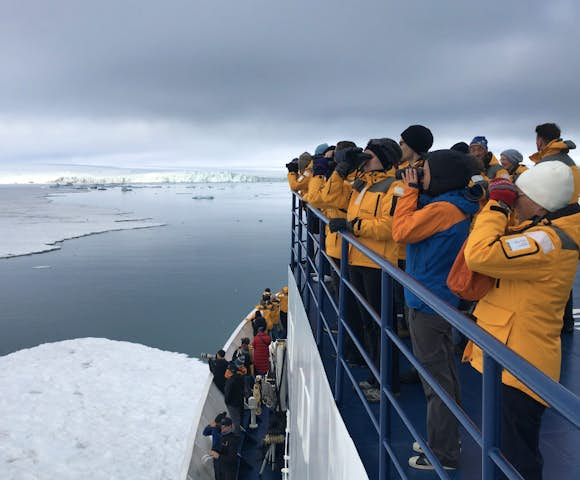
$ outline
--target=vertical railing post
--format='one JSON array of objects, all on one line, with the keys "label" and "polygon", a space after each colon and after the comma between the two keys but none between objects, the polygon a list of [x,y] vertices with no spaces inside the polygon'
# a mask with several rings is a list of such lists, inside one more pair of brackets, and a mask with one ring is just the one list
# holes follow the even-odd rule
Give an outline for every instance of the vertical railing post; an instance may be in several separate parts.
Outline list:
[{"label": "vertical railing post", "polygon": [[302,284],[303,286],[302,277],[303,279],[301,266],[303,254],[302,255],[303,246],[302,248],[303,228],[302,214],[303,208],[303,203],[301,199],[298,202],[298,210],[297,214],[298,220],[298,260],[298,273],[297,286],[299,291],[302,291]]},{"label": "vertical railing post", "polygon": [[[312,268],[311,263],[311,259],[314,263],[314,258],[313,254],[314,250],[314,242],[312,238],[312,220],[313,214],[310,210],[307,205],[305,205],[306,219],[306,262],[305,269],[306,273],[306,277],[305,281],[307,286],[310,281]],[[305,309],[311,319],[312,317],[310,316],[311,298],[312,296],[310,292],[310,289],[306,288],[304,292],[306,296]]]},{"label": "vertical railing post", "polygon": [[347,298],[347,287],[344,280],[348,280],[348,255],[349,245],[345,237],[342,235],[341,248],[340,283],[339,290],[338,334],[337,335],[337,350],[335,382],[335,400],[339,407],[342,401],[343,381],[343,372],[342,361],[344,346],[344,326]]},{"label": "vertical railing post", "polygon": [[324,311],[323,292],[324,272],[325,258],[323,252],[325,252],[325,224],[321,219],[317,217],[317,221],[319,222],[319,246],[318,250],[319,254],[318,263],[318,289],[317,293],[318,311],[316,334],[316,342],[318,347],[320,348],[322,341],[322,316]]},{"label": "vertical railing post", "polygon": [[385,443],[390,443],[390,438],[391,424],[390,426],[391,407],[390,402],[383,389],[392,390],[393,368],[393,364],[392,360],[393,356],[392,351],[394,347],[387,334],[387,327],[392,326],[393,308],[393,282],[391,277],[386,271],[382,270],[381,287],[381,314],[380,337],[380,401],[379,424],[380,429],[379,456],[379,480],[388,480],[391,476],[391,463],[387,452],[384,447]]},{"label": "vertical railing post", "polygon": [[292,192],[292,198],[291,221],[291,254],[290,263],[291,269],[295,274],[296,262],[295,246],[296,244],[296,195]]},{"label": "vertical railing post", "polygon": [[482,397],[482,480],[495,480],[497,477],[497,469],[494,462],[490,456],[492,450],[499,447],[500,431],[501,400],[500,394],[502,367],[490,356],[485,352],[483,352],[483,374]]}]

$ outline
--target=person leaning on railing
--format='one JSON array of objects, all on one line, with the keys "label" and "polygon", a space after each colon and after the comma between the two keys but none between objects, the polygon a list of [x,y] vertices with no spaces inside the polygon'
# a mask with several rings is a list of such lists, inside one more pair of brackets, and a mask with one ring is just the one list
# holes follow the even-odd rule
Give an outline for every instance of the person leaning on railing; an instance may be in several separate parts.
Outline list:
[{"label": "person leaning on railing", "polygon": [[[328,152],[323,156],[314,159],[313,166],[313,174],[308,192],[303,198],[310,205],[321,210],[323,214],[329,218],[346,218],[349,198],[341,197],[338,203],[332,199],[328,199],[326,185],[327,181],[331,176],[336,166],[334,155],[342,150],[352,147],[356,148],[356,144],[351,141],[338,141],[334,150]],[[332,257],[338,267],[340,267],[341,251],[341,237],[338,232],[331,232],[327,225],[325,228],[325,250],[328,256]],[[331,268],[332,285],[335,295],[338,291],[338,283],[337,276]],[[340,179],[341,183],[344,181]]]},{"label": "person leaning on railing", "polygon": [[[505,178],[490,181],[489,203],[479,215],[465,248],[465,260],[470,269],[497,279],[494,286],[479,302],[474,312],[477,324],[554,380],[559,381],[561,361],[560,333],[563,313],[577,270],[580,239],[580,208],[578,203],[568,204],[574,189],[572,170],[560,161],[539,164],[521,174],[515,185]],[[541,479],[543,462],[539,447],[539,436],[541,421],[546,404],[541,398],[505,369],[502,374],[502,453],[526,480]],[[465,349],[464,359],[481,372],[483,368],[482,353],[479,347],[470,342]],[[509,230],[508,225],[509,213],[514,207],[523,223]]]},{"label": "person leaning on railing", "polygon": [[[398,143],[388,138],[370,139],[363,153],[361,149],[349,148],[336,153],[337,166],[331,178],[335,180],[333,184],[343,198],[350,198],[346,218],[330,218],[329,223],[330,232],[345,231],[352,233],[366,246],[397,266],[398,245],[393,241],[391,230],[395,189],[403,183],[396,180],[393,167],[401,158],[401,149]],[[352,245],[349,250],[348,267],[350,281],[380,316],[381,307],[381,268]],[[377,367],[379,362],[379,327],[363,305],[357,302],[362,326],[365,350]],[[375,377],[371,374],[367,382],[361,384],[369,401],[379,401],[380,395]],[[354,170],[362,172],[351,185],[343,180]]]},{"label": "person leaning on railing", "polygon": [[[407,244],[406,272],[412,276],[440,298],[457,307],[460,300],[448,289],[446,280],[452,265],[469,232],[471,217],[480,208],[477,200],[468,195],[467,187],[471,174],[471,168],[463,153],[451,150],[438,150],[428,154],[422,170],[411,168],[403,172],[404,193],[398,202],[393,221],[392,232],[393,240]],[[460,387],[452,337],[452,330],[449,324],[409,290],[405,288],[405,299],[409,309],[409,327],[414,355],[447,393],[459,404],[460,400]],[[457,469],[460,450],[458,421],[427,382],[421,379],[427,402],[427,439],[429,446],[446,469]],[[434,468],[425,455],[421,453],[409,459],[409,465],[414,468],[428,470]]]}]

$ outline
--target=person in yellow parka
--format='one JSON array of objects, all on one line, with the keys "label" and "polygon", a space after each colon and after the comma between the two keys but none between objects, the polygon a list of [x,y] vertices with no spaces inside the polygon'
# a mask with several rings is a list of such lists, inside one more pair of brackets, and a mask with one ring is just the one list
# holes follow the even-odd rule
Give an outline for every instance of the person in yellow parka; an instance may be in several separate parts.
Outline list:
[{"label": "person in yellow parka", "polygon": [[469,146],[469,150],[470,154],[477,158],[483,165],[483,170],[482,174],[489,180],[500,177],[506,178],[510,178],[507,171],[499,162],[493,153],[488,150],[488,142],[485,136],[475,136],[472,140]]},{"label": "person in yellow parka", "polygon": [[521,164],[523,159],[523,155],[519,151],[515,149],[507,149],[502,151],[500,155],[500,162],[502,166],[506,169],[509,175],[512,182],[515,182],[522,173],[529,168]]},{"label": "person in yellow parka", "polygon": [[[578,265],[580,237],[580,205],[568,203],[575,186],[571,169],[560,161],[542,163],[521,174],[515,185],[507,179],[497,179],[490,182],[489,202],[479,215],[465,247],[465,261],[471,270],[498,279],[494,286],[479,302],[473,313],[478,325],[554,380],[559,381],[561,358],[560,334],[563,313]],[[502,374],[502,452],[525,479],[541,479],[542,458],[538,448],[540,424],[547,403],[527,386],[505,369]],[[481,373],[483,369],[482,350],[469,341],[463,358]],[[516,209],[523,223],[511,229],[507,227],[508,214],[512,207]]]},{"label": "person in yellow parka", "polygon": [[280,291],[276,293],[276,297],[279,301],[280,320],[283,330],[281,334],[280,338],[286,338],[287,334],[287,325],[288,303],[288,287],[284,286]]},{"label": "person in yellow parka", "polygon": [[[570,204],[578,204],[580,193],[580,171],[577,165],[572,158],[568,155],[569,151],[575,149],[576,145],[570,140],[563,141],[561,138],[561,129],[554,123],[546,123],[537,126],[535,130],[536,134],[536,145],[538,152],[529,157],[533,162],[537,164],[549,161],[560,161],[569,166],[572,171],[574,178],[574,192],[570,199]],[[574,329],[573,306],[573,292],[571,292],[565,309],[564,318],[563,333],[573,333]]]},{"label": "person in yellow parka", "polygon": [[[356,147],[355,143],[351,141],[339,141],[336,146],[335,150],[331,152],[327,152],[324,157],[316,158],[313,165],[313,176],[310,182],[309,190],[303,199],[312,206],[321,210],[323,214],[329,218],[346,218],[348,202],[344,202],[342,208],[334,206],[332,202],[328,202],[325,193],[325,188],[327,180],[331,175],[335,166],[334,153],[352,147]],[[326,225],[325,232],[325,250],[327,254],[335,260],[338,266],[340,266],[341,250],[341,236],[336,232],[332,232]]]},{"label": "person in yellow parka", "polygon": [[561,132],[560,128],[554,123],[546,123],[537,126],[535,130],[536,134],[536,145],[538,151],[529,157],[535,164],[537,164],[548,161],[561,161],[571,168],[574,178],[574,191],[570,199],[570,203],[577,203],[580,195],[580,171],[577,165],[572,158],[568,155],[569,151],[576,148],[575,142],[568,140],[565,141],[560,138]]},{"label": "person in yellow parka", "polygon": [[297,192],[302,196],[308,191],[309,184],[312,174],[312,157],[308,152],[304,152],[299,157],[297,161],[293,161],[287,164],[288,172],[287,176],[290,188],[292,191]]},{"label": "person in yellow parka", "polygon": [[[398,246],[391,234],[394,209],[395,190],[400,187],[402,195],[402,182],[395,179],[393,166],[401,159],[401,148],[394,140],[386,138],[370,140],[363,153],[359,149],[349,148],[336,153],[337,166],[331,178],[336,176],[344,180],[350,172],[358,167],[363,173],[351,186],[335,178],[337,187],[342,193],[343,197],[350,198],[346,218],[330,218],[329,227],[332,232],[345,231],[353,233],[363,244],[383,257],[393,264],[397,266]],[[379,266],[354,247],[350,245],[348,260],[349,277],[352,284],[364,297],[376,312],[380,314],[381,294],[381,270]],[[363,306],[357,302],[360,316],[365,348],[373,362],[378,366],[379,356],[378,341],[380,337],[378,325]],[[378,401],[375,376],[371,375],[365,389],[365,394],[370,401]]]}]

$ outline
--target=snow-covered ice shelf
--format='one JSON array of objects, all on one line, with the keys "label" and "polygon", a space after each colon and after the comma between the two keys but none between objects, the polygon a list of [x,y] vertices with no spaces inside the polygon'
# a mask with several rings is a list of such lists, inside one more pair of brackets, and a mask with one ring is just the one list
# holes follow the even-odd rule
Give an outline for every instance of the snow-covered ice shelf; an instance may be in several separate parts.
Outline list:
[{"label": "snow-covered ice shelf", "polygon": [[207,367],[199,361],[180,354],[162,351],[137,344],[94,338],[84,338],[43,345],[0,357],[0,479],[7,480],[37,479],[42,480],[114,479],[167,480],[177,478],[185,458],[192,419],[208,376]]},{"label": "snow-covered ice shelf", "polygon": [[0,229],[3,233],[0,237],[0,258],[4,258],[46,252],[59,249],[61,241],[104,232],[162,226],[149,218],[135,217],[128,213],[121,213],[113,209],[81,204],[82,195],[97,195],[101,192],[81,193],[63,193],[63,195],[79,195],[79,204],[52,202],[47,190],[43,192],[34,186],[35,190],[28,188],[0,188]]}]

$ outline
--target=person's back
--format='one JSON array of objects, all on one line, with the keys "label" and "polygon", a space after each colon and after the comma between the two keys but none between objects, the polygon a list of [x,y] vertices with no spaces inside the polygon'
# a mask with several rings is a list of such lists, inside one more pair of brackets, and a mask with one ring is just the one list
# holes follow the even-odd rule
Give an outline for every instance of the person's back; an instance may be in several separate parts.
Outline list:
[{"label": "person's back", "polygon": [[225,352],[221,350],[217,352],[217,353],[215,358],[210,360],[208,364],[211,371],[213,375],[213,381],[217,388],[224,394],[225,382],[225,374],[227,370],[229,362],[225,358]]},{"label": "person's back", "polygon": [[265,375],[268,371],[270,366],[269,363],[269,348],[271,341],[270,336],[265,333],[262,328],[258,333],[254,339],[253,343],[254,349],[254,363],[256,374]]}]

